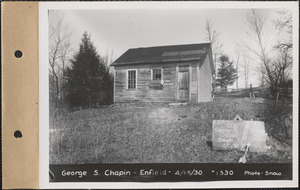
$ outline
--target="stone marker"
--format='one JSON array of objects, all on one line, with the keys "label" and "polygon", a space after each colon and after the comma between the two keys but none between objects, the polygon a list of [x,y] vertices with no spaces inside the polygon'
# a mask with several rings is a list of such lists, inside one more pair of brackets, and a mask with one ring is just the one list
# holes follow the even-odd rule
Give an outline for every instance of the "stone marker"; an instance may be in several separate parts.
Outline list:
[{"label": "stone marker", "polygon": [[266,143],[266,134],[265,129],[264,122],[260,121],[256,121],[234,120],[213,120],[212,135],[212,146],[213,150],[237,150],[244,151],[248,143],[250,143],[249,152],[266,152],[267,148]]}]

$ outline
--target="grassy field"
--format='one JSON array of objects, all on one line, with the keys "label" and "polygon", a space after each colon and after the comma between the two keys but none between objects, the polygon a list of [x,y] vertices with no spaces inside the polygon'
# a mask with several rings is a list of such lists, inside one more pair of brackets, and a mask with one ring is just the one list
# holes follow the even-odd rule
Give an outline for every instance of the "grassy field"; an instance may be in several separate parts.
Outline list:
[{"label": "grassy field", "polygon": [[196,103],[179,106],[170,106],[164,103],[149,103],[121,104],[105,108],[84,109],[62,114],[58,117],[50,119],[50,164],[70,164],[93,163],[236,163],[243,154],[243,152],[237,151],[213,151],[209,142],[212,134],[212,120],[231,120],[238,114],[243,120],[256,120],[265,121],[268,151],[262,154],[250,152],[247,156],[247,163],[287,163],[292,162],[292,105],[282,102],[276,103],[270,100],[237,98],[221,97],[216,97],[214,101],[205,103]]}]

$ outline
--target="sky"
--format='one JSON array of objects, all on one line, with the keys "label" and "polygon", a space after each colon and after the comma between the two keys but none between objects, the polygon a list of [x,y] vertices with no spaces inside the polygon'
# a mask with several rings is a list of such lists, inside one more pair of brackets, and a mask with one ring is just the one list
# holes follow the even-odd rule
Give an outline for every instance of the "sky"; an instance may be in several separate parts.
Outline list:
[{"label": "sky", "polygon": [[[82,35],[86,30],[91,36],[91,38],[100,55],[112,54],[115,59],[122,55],[125,51],[131,48],[146,47],[168,45],[204,43],[208,42],[206,38],[205,24],[208,19],[219,34],[218,38],[223,47],[223,52],[229,56],[233,61],[236,56],[236,48],[237,44],[245,39],[243,35],[246,15],[250,9],[178,9],[119,9],[89,10],[53,10],[49,12],[49,24],[54,26],[60,16],[63,15],[64,21],[68,26],[68,30],[72,32],[70,39],[73,54],[78,50]],[[277,38],[279,33],[275,28],[274,21],[278,16],[277,9],[260,9],[261,13],[266,16],[266,30],[271,34],[271,38]],[[249,82],[256,86],[259,84],[256,73],[250,69],[250,73]],[[239,82],[239,87],[244,87],[243,79],[241,75]],[[254,62],[252,66],[256,67]]]}]

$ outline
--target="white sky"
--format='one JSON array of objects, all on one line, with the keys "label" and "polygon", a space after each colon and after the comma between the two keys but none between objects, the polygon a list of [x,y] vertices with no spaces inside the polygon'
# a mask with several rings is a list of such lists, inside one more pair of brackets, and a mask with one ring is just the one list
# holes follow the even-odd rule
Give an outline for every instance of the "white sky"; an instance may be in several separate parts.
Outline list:
[{"label": "white sky", "polygon": [[[107,9],[103,10],[60,10],[50,11],[49,25],[55,23],[58,15],[64,15],[65,22],[69,24],[69,30],[73,32],[71,38],[71,46],[74,51],[78,50],[83,32],[86,31],[90,34],[93,42],[97,49],[99,54],[104,56],[108,51],[110,54],[113,49],[113,56],[116,58],[123,54],[127,49],[131,48],[155,46],[200,43],[205,43],[205,24],[207,19],[211,21],[215,30],[220,33],[219,40],[223,45],[224,52],[232,59],[235,59],[235,48],[237,44],[243,37],[243,28],[245,21],[245,14],[251,9],[124,9]],[[266,23],[267,29],[274,39],[277,38],[278,31],[275,28],[274,21],[278,16],[276,9],[262,9],[260,10],[267,18]],[[258,85],[257,77],[255,72],[250,71],[249,84]],[[244,87],[244,81],[242,76],[239,80],[239,87]],[[270,40],[272,43],[277,41]]]}]

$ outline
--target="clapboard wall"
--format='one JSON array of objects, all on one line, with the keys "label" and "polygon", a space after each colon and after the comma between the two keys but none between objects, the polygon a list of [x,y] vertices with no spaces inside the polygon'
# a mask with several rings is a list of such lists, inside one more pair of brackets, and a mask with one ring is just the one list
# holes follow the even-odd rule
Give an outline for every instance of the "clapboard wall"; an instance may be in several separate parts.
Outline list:
[{"label": "clapboard wall", "polygon": [[209,56],[206,56],[205,60],[204,60],[203,64],[200,64],[198,82],[199,83],[198,88],[198,102],[204,102],[211,101],[212,99],[212,81],[211,68],[209,60]]},{"label": "clapboard wall", "polygon": [[[130,102],[135,101],[148,102],[166,102],[170,101],[170,102],[175,100],[175,84],[176,68],[169,65],[168,66],[156,65],[143,65],[125,66],[121,66],[115,67],[115,81],[114,102]],[[174,85],[166,86],[161,90],[156,90],[150,89],[148,85],[151,80],[151,68],[163,68],[163,80],[170,80]],[[127,70],[136,68],[137,74],[137,89],[127,89]]]},{"label": "clapboard wall", "polygon": [[[198,73],[197,69],[199,68],[199,62],[187,62],[183,63],[154,64],[119,66],[115,67],[115,77],[114,98],[114,102],[132,102],[136,101],[141,102],[172,102],[178,100],[178,67],[181,65],[189,65],[189,79],[190,95],[189,99],[192,101],[197,101],[198,81],[197,73]],[[151,69],[155,68],[163,68],[163,74],[164,86],[162,90],[156,90],[149,88],[148,84],[151,80]],[[137,89],[127,89],[127,70],[131,69],[135,69],[137,72]]]}]

